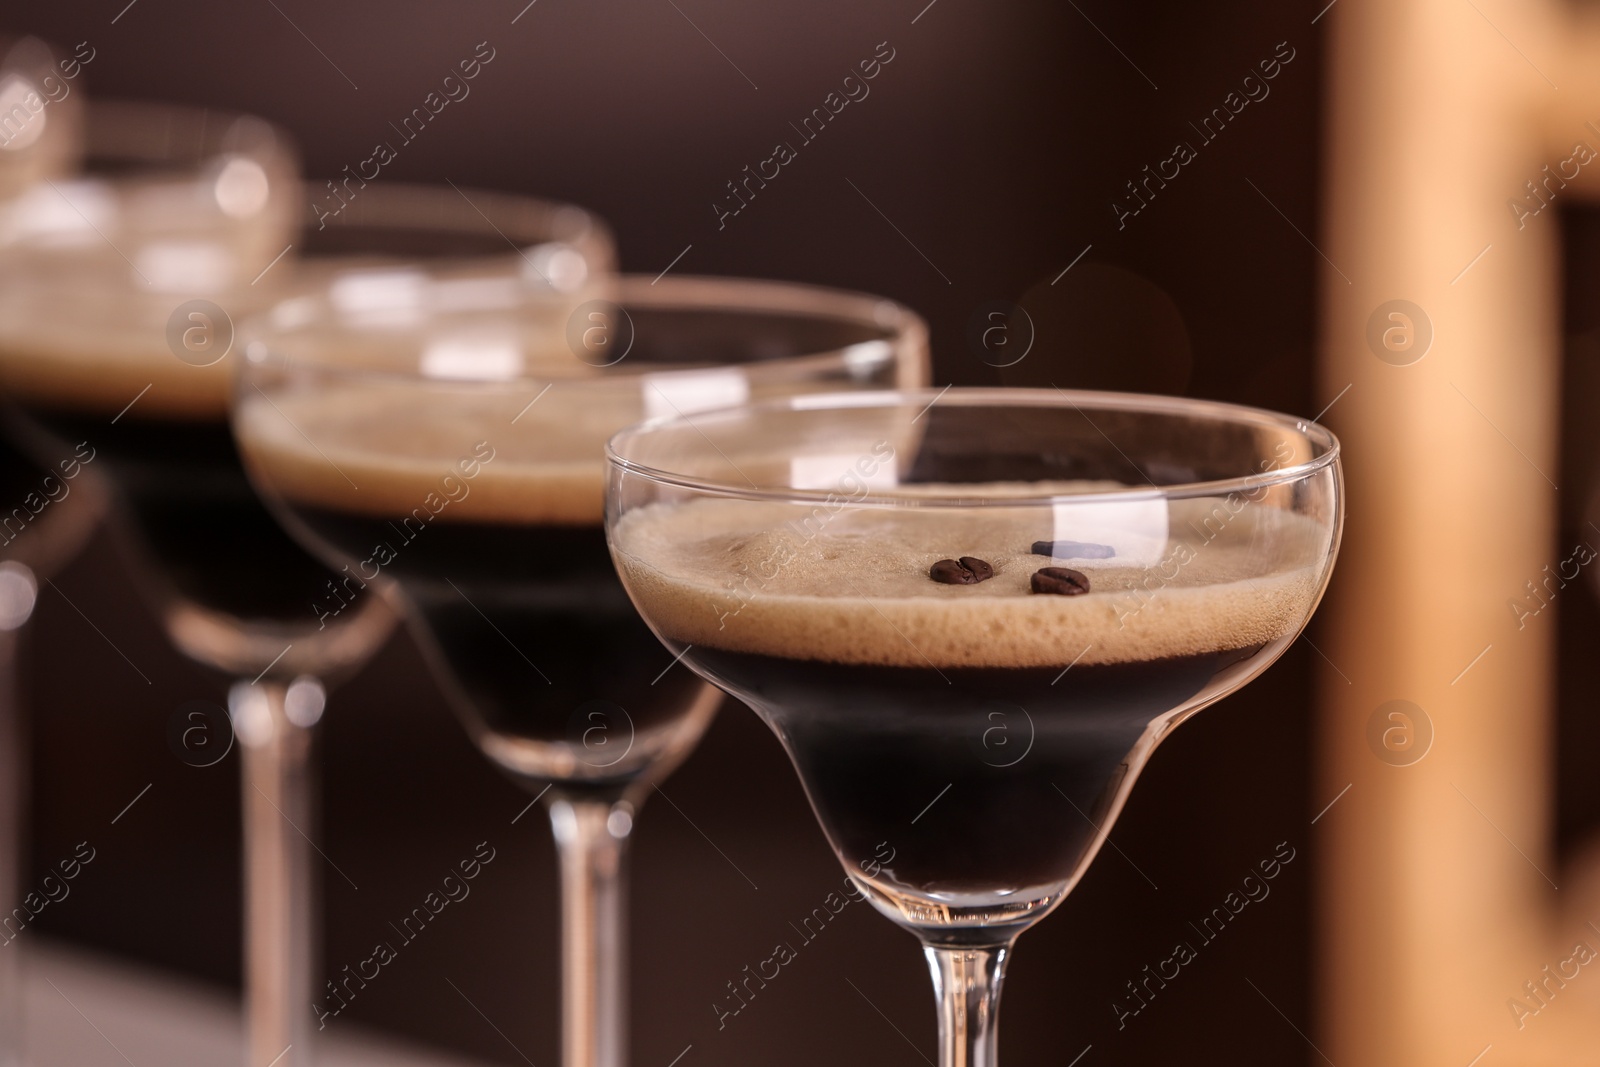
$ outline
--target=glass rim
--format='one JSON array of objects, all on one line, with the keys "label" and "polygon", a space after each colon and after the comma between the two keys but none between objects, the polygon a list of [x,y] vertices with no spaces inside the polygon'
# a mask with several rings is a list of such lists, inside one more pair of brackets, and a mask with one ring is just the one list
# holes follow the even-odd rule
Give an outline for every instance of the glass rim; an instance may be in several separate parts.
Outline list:
[{"label": "glass rim", "polygon": [[222,107],[122,97],[96,97],[85,104],[86,127],[84,157],[89,164],[104,162],[138,162],[198,168],[208,161],[226,153],[253,152],[272,155],[298,167],[298,150],[295,140],[283,125],[247,111]]},{"label": "glass rim", "polygon": [[1291,466],[1253,474],[1164,485],[1126,486],[1080,493],[1044,493],[978,499],[953,493],[895,496],[878,493],[852,495],[845,504],[852,507],[933,508],[1031,507],[1069,502],[1079,504],[1156,497],[1174,499],[1221,496],[1295,482],[1338,463],[1341,447],[1337,437],[1318,422],[1256,407],[1228,402],[1156,394],[1015,387],[946,387],[940,391],[932,388],[809,394],[682,415],[674,414],[650,419],[616,433],[606,443],[606,461],[610,470],[638,476],[656,483],[722,497],[784,502],[836,504],[840,499],[839,490],[747,485],[675,473],[627,458],[621,450],[640,438],[672,426],[693,429],[715,449],[696,421],[711,418],[784,412],[918,405],[922,414],[939,402],[968,407],[1047,407],[1136,412],[1154,415],[1205,414],[1239,425],[1254,425],[1304,435],[1318,451],[1312,459]]},{"label": "glass rim", "polygon": [[[315,222],[332,229],[371,229],[397,232],[444,233],[500,237],[505,250],[482,254],[463,254],[418,260],[402,256],[394,262],[432,274],[440,261],[460,267],[496,263],[525,256],[527,250],[547,243],[563,243],[581,251],[593,272],[613,271],[615,238],[608,224],[598,214],[576,203],[528,194],[435,182],[373,182],[356,193],[339,211],[320,220],[310,211],[300,221],[305,229]],[[317,278],[313,277],[289,284],[281,299],[313,295],[322,289]],[[311,253],[302,258],[303,263],[334,262],[346,257],[341,253]],[[318,194],[310,176],[299,181],[297,194]],[[429,217],[429,211],[447,204],[451,210],[449,218]]]},{"label": "glass rim", "polygon": [[[6,286],[49,299],[74,297],[91,284],[95,301],[117,310],[157,308],[163,316],[184,296],[237,297],[250,291],[245,279],[216,287],[196,286],[187,280],[154,285],[135,262],[141,252],[116,227],[138,235],[145,245],[170,239],[184,246],[207,236],[226,242],[234,255],[255,236],[297,229],[293,206],[301,197],[298,149],[288,131],[270,120],[239,110],[121,98],[96,98],[83,103],[83,143],[79,147],[80,169],[49,183],[41,182],[0,208],[0,214],[27,219],[33,194],[63,201],[75,218],[69,242],[57,226],[17,225],[8,219],[0,223],[0,261]],[[188,214],[180,225],[164,218],[153,222],[148,198],[211,189],[232,162],[251,162],[269,185],[261,203],[236,214],[221,205],[202,230]],[[106,236],[107,219],[92,221],[98,211],[77,206],[69,192],[92,197],[112,214],[113,237]],[[30,307],[27,315],[3,325],[7,336],[32,329],[40,312]],[[77,276],[58,273],[67,270],[96,271],[92,284]],[[38,263],[50,264],[54,273],[36,272]]]},{"label": "glass rim", "polygon": [[[739,368],[777,368],[794,373],[825,372],[848,368],[863,357],[861,345],[887,345],[887,352],[870,362],[897,362],[928,346],[928,326],[919,314],[896,300],[859,291],[791,281],[733,276],[617,274],[601,278],[602,299],[623,309],[710,314],[763,314],[829,321],[881,331],[881,337],[764,360],[735,363],[711,361],[616,364],[595,376],[567,376],[522,372],[510,377],[477,379],[432,377],[415,368],[397,369],[343,363],[337,358],[295,358],[294,367],[345,379],[430,383],[442,388],[511,390],[549,382],[571,387],[616,388],[622,383],[634,385],[647,374]],[[247,359],[241,361],[240,378],[269,360],[274,341],[334,325],[326,300],[326,279],[310,279],[291,288],[289,296],[240,323],[238,338]],[[428,323],[457,318],[477,325],[510,318],[550,302],[549,291],[530,288],[504,307],[485,310],[426,311],[419,322],[400,327],[357,323],[347,329],[364,335],[403,334],[420,349],[427,340]],[[399,265],[432,278],[455,280],[499,280],[520,278],[520,262],[513,256],[491,263],[484,260],[467,271],[448,274],[424,263]],[[321,297],[311,313],[286,326],[271,321],[278,308]]]},{"label": "glass rim", "polygon": [[[351,205],[349,217],[329,216],[327,230],[390,229],[398,233],[482,236],[506,242],[503,252],[449,255],[433,261],[393,257],[384,265],[434,271],[442,263],[461,271],[526,269],[526,253],[545,244],[562,244],[581,252],[594,274],[609,277],[614,255],[613,235],[603,219],[580,205],[522,194],[421,182],[372,183]],[[365,260],[375,268],[384,257],[356,252],[293,257],[290,268],[301,276],[255,297],[245,279],[205,295],[237,312],[245,304],[235,324],[238,329],[289,300],[326,290],[326,270]],[[32,257],[71,258],[82,251],[74,247],[63,252],[31,235],[0,247],[0,265],[7,273],[5,281],[48,296],[74,293],[77,279],[39,278],[28,268]],[[98,294],[100,303],[122,309],[156,309],[164,317],[173,304],[175,292],[140,284],[129,276],[125,285]],[[304,245],[304,231],[317,229],[310,209],[298,208],[288,231],[292,249]],[[180,181],[200,179],[211,156],[183,163]],[[98,104],[161,115],[167,106],[117,101]],[[312,185],[295,176],[287,203],[303,201]],[[120,194],[138,179],[90,177]],[[83,260],[118,265],[122,261],[111,257],[97,243]],[[208,110],[173,104],[171,111],[199,123]],[[231,118],[268,128],[271,124],[247,114],[228,112]],[[550,292],[529,283],[529,298]],[[0,324],[0,335],[7,335],[16,324]]]}]

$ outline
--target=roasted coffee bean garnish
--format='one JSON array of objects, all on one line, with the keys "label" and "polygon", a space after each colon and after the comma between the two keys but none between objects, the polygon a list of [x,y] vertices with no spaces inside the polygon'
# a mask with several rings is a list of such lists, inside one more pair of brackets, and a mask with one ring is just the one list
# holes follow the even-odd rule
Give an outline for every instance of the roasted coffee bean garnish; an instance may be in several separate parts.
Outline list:
[{"label": "roasted coffee bean garnish", "polygon": [[973,574],[976,581],[980,582],[993,577],[994,571],[992,567],[987,561],[974,557],[962,556],[958,562]]},{"label": "roasted coffee bean garnish", "polygon": [[1033,554],[1049,556],[1058,559],[1105,559],[1114,557],[1116,553],[1114,547],[1106,545],[1068,540],[1035,541],[1031,549]]},{"label": "roasted coffee bean garnish", "polygon": [[1032,593],[1074,596],[1089,592],[1090,586],[1088,577],[1080,571],[1062,567],[1046,567],[1040,569],[1031,576],[1031,585]]},{"label": "roasted coffee bean garnish", "polygon": [[964,555],[959,560],[949,559],[940,560],[931,567],[929,574],[934,581],[944,584],[972,585],[993,577],[994,572],[992,566],[984,560]]}]

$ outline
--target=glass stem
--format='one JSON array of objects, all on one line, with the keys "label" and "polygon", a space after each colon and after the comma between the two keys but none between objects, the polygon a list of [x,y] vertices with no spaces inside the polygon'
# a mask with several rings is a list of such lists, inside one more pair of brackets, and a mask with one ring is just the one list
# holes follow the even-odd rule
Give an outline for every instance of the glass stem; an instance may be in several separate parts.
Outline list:
[{"label": "glass stem", "polygon": [[236,683],[228,700],[242,759],[241,780],[244,850],[246,1067],[305,1067],[311,1063],[311,1025],[314,1013],[311,967],[314,957],[315,920],[312,845],[302,832],[314,826],[314,786],[311,760],[314,726],[295,725],[285,713],[286,686],[276,682]]},{"label": "glass stem", "polygon": [[560,857],[563,919],[563,1067],[623,1067],[627,1057],[626,1008],[626,846],[632,823],[632,806],[625,801],[557,796],[549,802],[549,812]]},{"label": "glass stem", "polygon": [[1011,951],[1011,942],[1002,945],[986,947],[963,947],[923,946],[938,1000],[940,1055],[940,1067],[997,1067],[998,1008],[1005,966]]}]

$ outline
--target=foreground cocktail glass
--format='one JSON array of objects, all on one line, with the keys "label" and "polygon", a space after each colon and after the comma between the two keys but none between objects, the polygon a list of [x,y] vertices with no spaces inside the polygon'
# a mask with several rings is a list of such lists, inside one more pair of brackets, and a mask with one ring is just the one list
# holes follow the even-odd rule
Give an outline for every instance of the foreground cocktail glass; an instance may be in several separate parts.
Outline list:
[{"label": "foreground cocktail glass", "polygon": [[378,316],[343,306],[333,290],[289,300],[247,331],[247,360],[234,408],[234,431],[252,477],[292,531],[345,576],[338,596],[358,602],[369,584],[399,588],[437,677],[484,753],[546,802],[561,854],[563,906],[563,1046],[567,1067],[614,1067],[626,1060],[623,852],[639,804],[691,750],[710,721],[721,695],[665,656],[618,583],[603,531],[606,437],[651,413],[700,410],[749,398],[924,382],[927,364],[926,331],[916,315],[879,298],[779,283],[682,277],[618,279],[618,305],[583,306],[552,338],[542,311],[504,274],[417,274],[409,291]]},{"label": "foreground cocktail glass", "polygon": [[633,602],[673,654],[758,712],[783,741],[836,855],[875,908],[921,938],[937,990],[943,1067],[994,1065],[1000,980],[1015,937],[1054,908],[1085,872],[1157,742],[1182,719],[1252,679],[1290,644],[1311,615],[1330,575],[1342,521],[1337,441],[1318,425],[1252,409],[1168,398],[1052,391],[959,390],[813,397],[649,422],[611,440],[607,524],[614,560]]}]

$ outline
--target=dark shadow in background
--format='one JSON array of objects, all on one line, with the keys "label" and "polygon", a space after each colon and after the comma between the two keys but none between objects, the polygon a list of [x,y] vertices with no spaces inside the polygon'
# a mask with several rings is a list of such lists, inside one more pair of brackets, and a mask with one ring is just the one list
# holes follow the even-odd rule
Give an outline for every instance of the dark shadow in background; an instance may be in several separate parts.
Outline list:
[{"label": "dark shadow in background", "polygon": [[[970,0],[744,5],[724,1],[338,4],[105,0],[8,11],[5,27],[97,49],[82,83],[93,92],[254,110],[297,135],[311,175],[332,176],[388,140],[400,150],[378,181],[444,180],[576,200],[612,221],[627,269],[769,276],[866,289],[905,301],[932,322],[937,382],[1104,386],[1187,393],[1313,415],[1310,361],[1318,255],[1299,232],[1315,236],[1322,3],[974,4]],[[1253,687],[1185,727],[1155,760],[1094,869],[1061,911],[1023,939],[1008,984],[1003,1041],[1008,1064],[1063,1064],[1093,1043],[1086,1065],[1175,1059],[1293,1064],[1314,1055],[1282,1016],[1308,1028],[1309,894],[1316,849],[1311,817],[1332,798],[1308,795],[1309,685],[1315,654],[1302,642]],[[802,948],[792,927],[842,879],[776,743],[748,711],[729,706],[698,753],[645,808],[635,840],[634,1061],[664,1065],[692,1042],[691,1063],[919,1062],[934,1052],[931,992],[914,940],[855,905]],[[508,1063],[524,1061],[448,983],[454,983],[536,1064],[558,1059],[555,859],[541,811],[511,822],[527,801],[469,747],[406,642],[397,641],[357,681],[334,693],[326,725],[323,846],[327,977],[358,961],[482,839],[499,851],[486,873],[330,1025],[355,1019]],[[41,931],[224,983],[238,982],[237,756],[206,770],[181,764],[166,746],[167,720],[188,699],[222,700],[223,685],[170,653],[102,546],[58,580],[105,637],[47,589],[30,656],[36,756],[35,864],[52,864],[88,838],[100,853],[69,899],[40,917]],[[998,373],[967,345],[969,325],[990,301],[1022,302],[1039,331],[1025,360]],[[1210,945],[1190,929],[1283,841],[1298,859]],[[408,145],[392,128],[485,40],[496,58]],[[800,946],[799,957],[719,1032],[713,1005],[781,940]],[[869,87],[804,145],[795,127],[885,42],[894,54]],[[1182,939],[1200,955],[1119,1031],[1114,1004]],[[1210,143],[1195,128],[1266,59],[1294,56]],[[798,154],[734,216],[726,187],[782,140]],[[1184,140],[1197,152],[1172,180],[1140,187],[1143,210],[1119,221],[1115,208]],[[113,827],[109,820],[149,782],[151,790]],[[153,680],[146,686],[107,639]]]},{"label": "dark shadow in background", "polygon": [[[1561,226],[1564,261],[1563,326],[1565,345],[1562,386],[1562,451],[1560,455],[1558,540],[1549,556],[1553,571],[1581,544],[1600,552],[1600,428],[1593,415],[1600,405],[1600,300],[1600,207],[1565,205],[1555,223]],[[1600,825],[1600,784],[1593,769],[1593,754],[1600,750],[1600,678],[1594,669],[1594,650],[1600,641],[1600,569],[1593,563],[1583,568],[1580,577],[1555,591],[1554,608],[1523,619],[1528,627],[1559,624],[1557,658],[1558,742],[1555,747],[1557,821],[1556,842],[1561,860],[1594,861],[1600,854],[1600,841],[1593,836]],[[1516,591],[1525,609],[1540,602],[1522,590]]]}]

